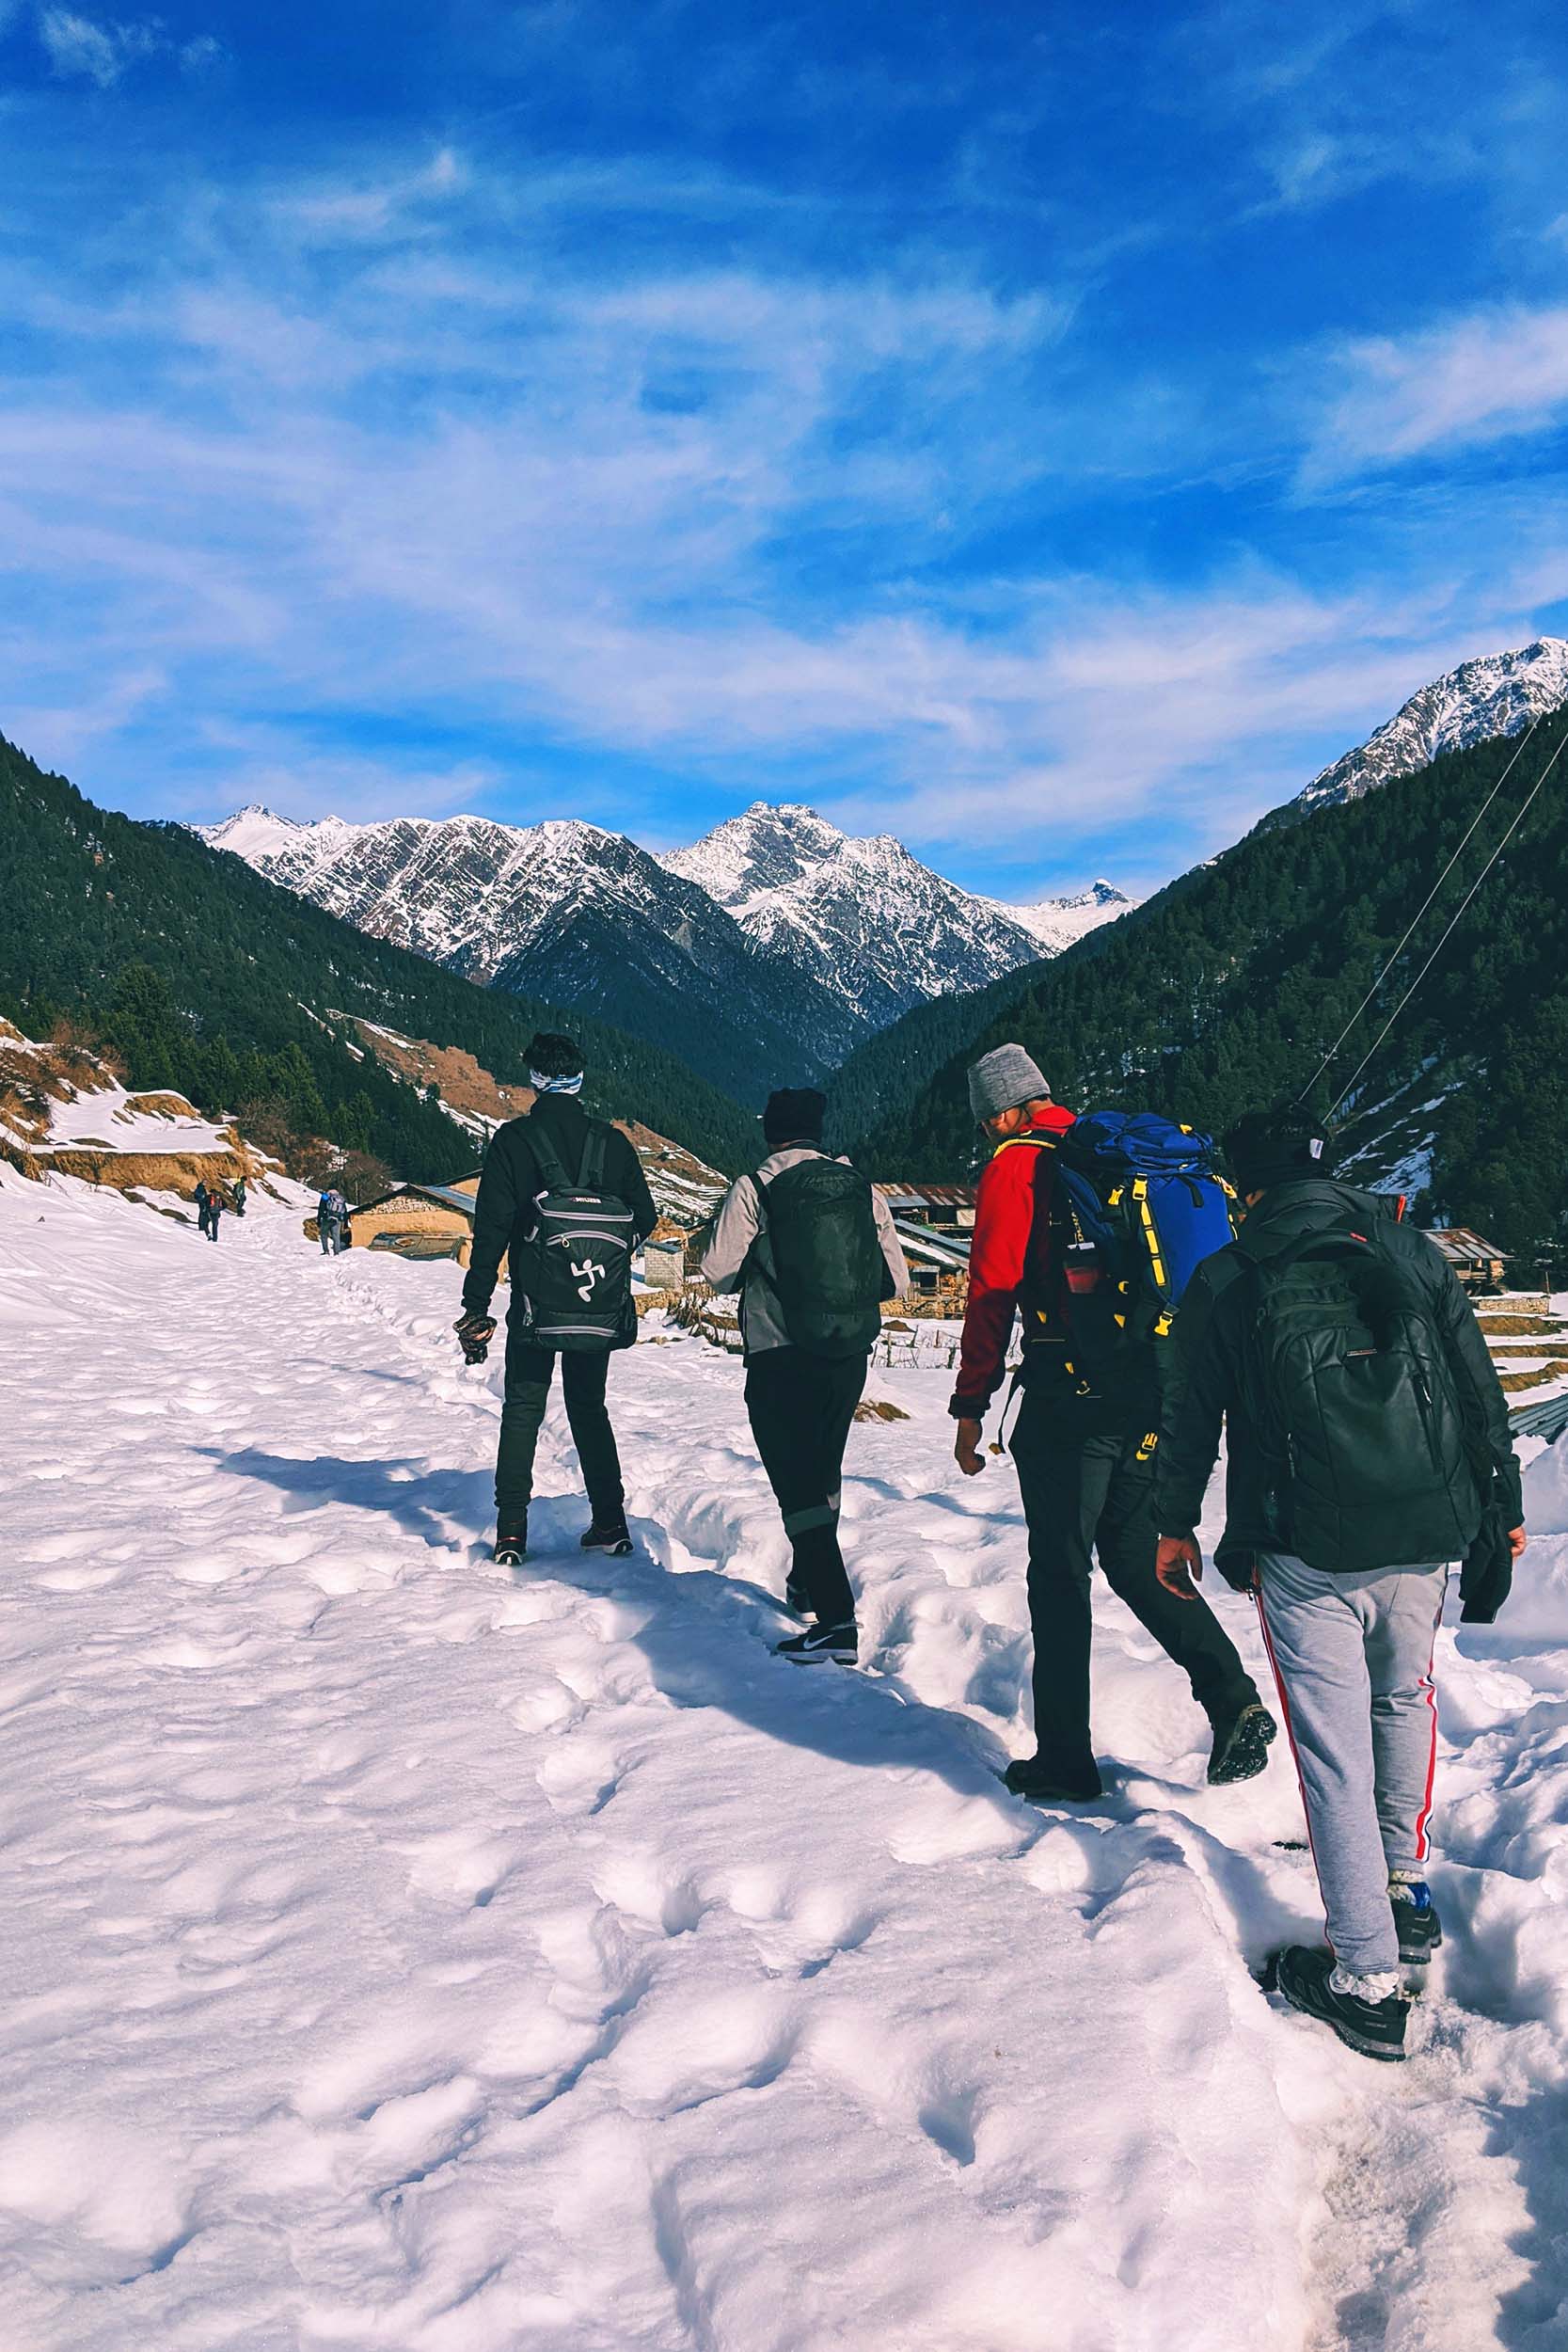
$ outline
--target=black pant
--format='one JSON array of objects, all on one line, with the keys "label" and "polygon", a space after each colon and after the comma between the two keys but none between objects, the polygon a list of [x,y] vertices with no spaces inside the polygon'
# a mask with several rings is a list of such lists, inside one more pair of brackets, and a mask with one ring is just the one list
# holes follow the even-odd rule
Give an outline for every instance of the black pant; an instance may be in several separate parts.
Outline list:
[{"label": "black pant", "polygon": [[[555,1352],[531,1343],[508,1342],[496,1479],[497,1518],[507,1528],[525,1516],[531,1497],[534,1458],[557,1357]],[[606,1382],[610,1351],[564,1353],[561,1356],[562,1389],[568,1423],[577,1447],[594,1522],[611,1523],[624,1513],[624,1491],[616,1441],[606,1406]]]},{"label": "black pant", "polygon": [[1037,1745],[1043,1757],[1069,1772],[1083,1769],[1093,1756],[1089,1720],[1092,1569],[1095,1553],[1113,1589],[1189,1677],[1195,1697],[1214,1722],[1226,1722],[1259,1695],[1234,1646],[1204,1599],[1182,1600],[1167,1592],[1155,1576],[1157,1533],[1153,1512],[1153,1462],[1135,1459],[1142,1437],[1090,1428],[1058,1399],[1026,1390],[1010,1446],[1017,1465],[1029,1533],[1028,1595],[1035,1650],[1033,1690]]},{"label": "black pant", "polygon": [[746,1405],[758,1451],[778,1502],[793,1553],[791,1576],[808,1611],[824,1626],[852,1621],[856,1610],[837,1538],[842,1465],[855,1407],[863,1391],[869,1358],[864,1353],[835,1361],[788,1347],[765,1351],[748,1361],[745,1387]]}]

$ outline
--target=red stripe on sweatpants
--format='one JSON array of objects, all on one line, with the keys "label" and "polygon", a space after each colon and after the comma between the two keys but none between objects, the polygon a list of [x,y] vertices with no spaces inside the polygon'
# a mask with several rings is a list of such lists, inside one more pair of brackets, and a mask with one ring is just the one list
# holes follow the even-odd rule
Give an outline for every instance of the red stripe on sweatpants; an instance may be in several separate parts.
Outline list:
[{"label": "red stripe on sweatpants", "polygon": [[1440,1627],[1448,1580],[1446,1572],[1439,1599],[1426,1677],[1426,1698],[1431,1715],[1431,1744],[1424,1799],[1415,1827],[1416,1861],[1423,1864],[1430,1855],[1429,1833],[1433,1803],[1438,1725],[1434,1676],[1435,1640]]},{"label": "red stripe on sweatpants", "polygon": [[[1267,1621],[1259,1572],[1255,1570],[1256,1581],[1253,1590],[1260,1629],[1280,1704],[1302,1798],[1309,1849],[1324,1911],[1325,1936],[1327,1932],[1327,1914],[1306,1788],[1288,1693]],[[1332,1949],[1332,1935],[1326,1937]]]}]

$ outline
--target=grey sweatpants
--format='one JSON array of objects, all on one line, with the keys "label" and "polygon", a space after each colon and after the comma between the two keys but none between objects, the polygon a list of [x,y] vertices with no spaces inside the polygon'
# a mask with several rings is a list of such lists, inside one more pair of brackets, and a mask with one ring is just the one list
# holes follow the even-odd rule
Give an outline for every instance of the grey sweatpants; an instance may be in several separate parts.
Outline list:
[{"label": "grey sweatpants", "polygon": [[1398,1940],[1387,1890],[1390,1871],[1418,1868],[1428,1859],[1437,1717],[1431,1662],[1447,1583],[1447,1567],[1433,1565],[1340,1575],[1315,1569],[1294,1555],[1266,1552],[1259,1557],[1259,1611],[1295,1756],[1332,1947],[1343,1967],[1359,1974],[1398,1968]]}]

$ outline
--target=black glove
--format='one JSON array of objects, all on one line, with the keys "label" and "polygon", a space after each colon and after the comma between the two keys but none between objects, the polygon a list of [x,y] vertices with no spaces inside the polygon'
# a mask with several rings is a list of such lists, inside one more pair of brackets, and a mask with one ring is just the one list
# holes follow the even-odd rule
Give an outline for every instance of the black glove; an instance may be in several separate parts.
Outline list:
[{"label": "black glove", "polygon": [[467,1362],[470,1365],[483,1364],[487,1359],[489,1343],[497,1328],[496,1319],[487,1315],[465,1312],[453,1326]]}]

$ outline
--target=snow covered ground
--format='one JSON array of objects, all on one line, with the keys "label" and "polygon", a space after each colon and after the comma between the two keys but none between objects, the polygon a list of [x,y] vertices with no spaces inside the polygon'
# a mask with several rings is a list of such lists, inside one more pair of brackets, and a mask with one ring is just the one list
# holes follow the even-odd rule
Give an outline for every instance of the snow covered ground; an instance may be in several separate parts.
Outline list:
[{"label": "snow covered ground", "polygon": [[[1203,1721],[1130,1617],[1101,1593],[1096,1716],[1114,1792],[1083,1813],[1039,1813],[1006,1797],[993,1768],[1027,1745],[1022,1530],[1010,1470],[958,1480],[938,1374],[879,1370],[872,1386],[912,1418],[856,1429],[845,1507],[873,1673],[803,1675],[771,1658],[784,1548],[743,1425],[737,1366],[696,1339],[652,1332],[612,1373],[640,1556],[585,1565],[564,1428],[546,1431],[535,1559],[512,1575],[484,1559],[499,1369],[466,1374],[452,1344],[453,1269],[309,1249],[294,1213],[261,1202],[212,1248],[188,1227],[78,1185],[30,1186],[0,1169],[5,1619],[0,1627],[4,2098],[0,2103],[0,2344],[8,2352],[1559,2352],[1568,2338],[1568,1443],[1529,1471],[1536,1546],[1499,1628],[1443,1637],[1445,1948],[1405,2070],[1378,2070],[1267,1999],[1249,1973],[1271,1946],[1319,1927],[1289,1758],[1243,1789],[1205,1789]],[[1244,1606],[1220,1603],[1256,1664]]]}]

